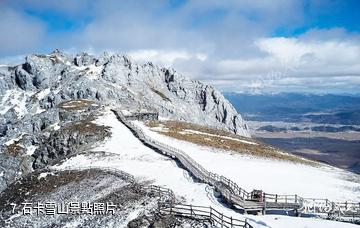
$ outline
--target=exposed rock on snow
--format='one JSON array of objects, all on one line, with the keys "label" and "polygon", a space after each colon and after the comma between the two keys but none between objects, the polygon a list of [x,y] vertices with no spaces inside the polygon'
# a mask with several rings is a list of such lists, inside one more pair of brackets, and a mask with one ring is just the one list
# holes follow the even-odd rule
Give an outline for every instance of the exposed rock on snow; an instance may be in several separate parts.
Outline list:
[{"label": "exposed rock on snow", "polygon": [[[37,168],[42,167],[51,161],[66,156],[83,147],[77,145],[84,145],[93,143],[104,138],[107,134],[74,134],[61,128],[64,124],[83,120],[93,115],[92,111],[103,106],[109,105],[131,110],[144,109],[157,111],[162,118],[178,119],[223,129],[233,132],[240,135],[249,136],[245,122],[223,95],[212,87],[189,79],[170,69],[161,68],[150,63],[141,65],[134,62],[125,56],[104,54],[98,57],[84,53],[73,56],[67,55],[57,50],[47,55],[29,55],[23,64],[12,67],[0,67],[0,160],[5,161],[2,165],[4,169],[8,169],[0,180],[0,192],[19,175],[12,175],[22,173],[14,164],[29,162],[24,166]],[[17,144],[13,144],[12,151],[16,152],[11,155],[2,153],[10,150],[5,143],[21,135],[26,135],[25,140]],[[13,156],[15,153],[22,156]],[[9,160],[16,160],[15,163]]]},{"label": "exposed rock on snow", "polygon": [[103,103],[120,104],[130,106],[134,108],[149,107],[158,111],[161,116],[185,120],[196,123],[227,129],[240,135],[249,136],[245,123],[229,102],[224,98],[222,94],[211,86],[186,78],[172,69],[161,68],[150,63],[142,65],[135,63],[125,56],[104,54],[98,58],[84,53],[78,55],[74,58],[57,51],[49,55],[31,55],[27,57],[25,63],[14,68],[8,68],[0,72],[0,93],[3,97],[2,103],[6,102],[9,88],[15,90],[19,93],[32,92],[37,94],[33,99],[39,100],[41,108],[47,109],[55,107],[62,101],[73,99],[84,99],[99,100]]},{"label": "exposed rock on snow", "polygon": [[5,120],[5,137],[0,138],[1,145],[0,162],[0,171],[3,170],[3,175],[0,179],[0,191],[17,178],[32,171],[37,168],[41,168],[58,161],[66,157],[90,148],[94,144],[102,140],[110,134],[106,128],[92,123],[92,120],[98,111],[99,106],[93,106],[94,102],[81,102],[82,106],[80,109],[72,107],[68,109],[57,108],[51,109],[46,112],[19,120],[13,119]]},{"label": "exposed rock on snow", "polygon": [[[205,223],[183,219],[178,219],[171,216],[159,217],[156,212],[159,196],[156,194],[150,194],[146,189],[147,183],[142,183],[130,181],[127,176],[117,175],[113,173],[96,169],[87,169],[83,170],[72,170],[60,171],[49,173],[41,173],[35,172],[10,185],[8,189],[0,194],[0,199],[2,203],[0,206],[0,227],[48,227],[159,227],[156,225],[164,225],[162,227],[172,227],[176,225],[183,228],[182,224],[194,224],[194,227],[205,227],[200,225]],[[67,213],[51,215],[44,213],[51,213],[51,207],[45,206],[54,201],[56,209],[62,203],[68,203]],[[34,209],[32,209],[30,215],[22,215],[22,204],[24,201],[33,203]],[[76,206],[69,207],[69,203],[89,203],[89,210],[83,210],[83,205],[79,205],[78,210]],[[109,203],[114,206],[114,213],[106,213],[106,206],[102,207],[96,206],[101,204],[106,205]],[[39,207],[39,215],[36,208],[37,202],[44,206]],[[105,212],[102,214],[97,212]]]}]

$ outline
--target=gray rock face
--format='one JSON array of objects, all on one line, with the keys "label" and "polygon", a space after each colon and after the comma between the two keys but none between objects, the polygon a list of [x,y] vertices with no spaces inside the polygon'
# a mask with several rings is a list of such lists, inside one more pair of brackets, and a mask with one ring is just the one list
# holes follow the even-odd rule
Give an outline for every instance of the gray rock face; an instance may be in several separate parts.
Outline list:
[{"label": "gray rock face", "polygon": [[[243,136],[250,136],[245,123],[242,118],[220,92],[212,87],[185,77],[172,69],[161,68],[150,63],[144,64],[139,64],[122,55],[110,55],[106,53],[96,57],[84,53],[73,56],[69,56],[57,50],[48,55],[31,55],[26,57],[25,63],[14,67],[0,66],[0,161],[8,160],[6,167],[1,168],[12,167],[13,173],[20,173],[19,168],[25,161],[24,167],[40,167],[48,162],[49,158],[55,158],[62,154],[66,155],[77,149],[77,144],[85,144],[85,138],[91,141],[101,140],[105,135],[95,139],[88,135],[82,136],[75,136],[70,132],[53,134],[49,129],[56,124],[66,126],[64,122],[79,121],[79,116],[68,116],[59,109],[59,104],[65,101],[82,99],[94,101],[100,105],[126,109],[137,109],[142,108],[159,111],[159,117],[185,121],[227,130]],[[12,159],[8,159],[9,155],[4,153],[10,144],[23,148],[26,155],[16,156]],[[0,191],[15,175],[8,176],[0,170]],[[30,136],[29,140],[21,140],[26,136]],[[48,142],[48,146],[44,146]]]},{"label": "gray rock face", "polygon": [[[98,58],[84,53],[80,54],[75,57],[67,56],[58,50],[49,55],[31,55],[26,58],[26,62],[21,66],[17,67],[14,73],[9,72],[3,75],[6,84],[1,87],[12,88],[11,84],[17,85],[16,89],[29,93],[50,89],[50,93],[39,101],[42,107],[47,109],[55,106],[62,101],[72,99],[90,99],[99,100],[105,104],[110,104],[132,108],[151,108],[159,111],[160,116],[187,121],[229,130],[240,135],[249,136],[246,125],[241,116],[237,113],[232,105],[224,98],[222,94],[211,86],[187,78],[170,69],[161,68],[150,63],[141,65],[134,62],[125,56],[104,54]],[[2,89],[1,94],[7,91]],[[13,74],[14,80],[10,80]]]},{"label": "gray rock face", "polygon": [[94,124],[89,120],[84,120],[71,122],[67,124],[59,130],[51,132],[49,135],[44,135],[40,138],[41,142],[39,148],[35,152],[33,156],[35,159],[33,166],[35,169],[44,167],[49,164],[51,164],[61,159],[66,157],[67,155],[71,155],[91,148],[94,143],[99,142],[103,140],[111,134],[107,131],[106,127]]},{"label": "gray rock face", "polygon": [[83,66],[88,66],[94,64],[96,60],[93,56],[87,54],[87,53],[83,53],[81,54],[76,56],[74,60],[75,65],[80,67]]}]

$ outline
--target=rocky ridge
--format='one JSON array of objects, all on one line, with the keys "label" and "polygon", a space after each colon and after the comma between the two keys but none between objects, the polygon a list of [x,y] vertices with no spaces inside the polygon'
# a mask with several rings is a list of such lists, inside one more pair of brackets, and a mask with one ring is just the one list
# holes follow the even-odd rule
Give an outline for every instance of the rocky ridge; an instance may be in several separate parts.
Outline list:
[{"label": "rocky ridge", "polygon": [[[109,136],[107,130],[91,124],[91,117],[98,114],[103,106],[112,106],[133,110],[144,109],[157,111],[161,118],[180,120],[227,130],[242,136],[250,136],[246,125],[241,116],[219,91],[210,86],[183,76],[172,69],[162,68],[151,63],[138,64],[125,55],[110,55],[105,53],[97,57],[84,53],[75,56],[67,55],[57,50],[47,55],[29,55],[23,64],[16,66],[0,66],[0,192],[14,180],[22,175],[30,172],[34,169],[43,167],[66,156],[91,148],[92,144]],[[79,103],[66,103],[73,100]]]}]

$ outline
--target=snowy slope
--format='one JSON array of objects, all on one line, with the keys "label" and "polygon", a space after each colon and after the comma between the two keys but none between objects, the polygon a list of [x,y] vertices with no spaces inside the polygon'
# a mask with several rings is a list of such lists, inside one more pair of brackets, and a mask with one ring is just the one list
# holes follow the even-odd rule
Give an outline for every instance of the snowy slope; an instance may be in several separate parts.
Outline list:
[{"label": "snowy slope", "polygon": [[360,227],[357,225],[340,222],[315,218],[304,218],[285,216],[271,215],[268,215],[264,216],[259,216],[259,219],[263,222],[269,227],[276,228],[349,228],[351,227],[356,228]]},{"label": "snowy slope", "polygon": [[95,123],[112,127],[112,137],[104,144],[94,149],[94,155],[96,151],[105,151],[113,154],[109,156],[93,156],[79,155],[70,159],[57,168],[62,169],[68,167],[79,167],[100,166],[116,168],[134,175],[140,181],[153,181],[153,184],[163,186],[172,189],[177,196],[185,199],[187,203],[198,205],[211,206],[218,210],[223,212],[230,216],[244,218],[243,216],[229,209],[223,207],[216,199],[213,195],[213,189],[206,184],[198,183],[194,183],[192,179],[186,171],[178,167],[176,163],[172,160],[155,152],[142,144],[124,125],[120,123],[112,113],[108,113],[100,118]]},{"label": "snowy slope", "polygon": [[0,95],[0,115],[4,115],[9,109],[14,108],[16,113],[18,117],[22,117],[27,113],[26,102],[29,97],[35,93],[31,92],[25,92],[25,93],[19,90],[8,90],[2,95]]},{"label": "snowy slope", "polygon": [[[229,216],[242,219],[246,217],[224,206],[214,197],[213,188],[201,183],[195,183],[191,178],[187,172],[177,166],[173,160],[163,156],[145,146],[136,138],[132,134],[125,126],[120,123],[112,113],[108,112],[103,116],[97,119],[96,123],[112,127],[112,134],[111,138],[88,154],[78,156],[71,158],[61,165],[60,168],[73,167],[84,167],[95,166],[112,167],[129,173],[133,175],[140,181],[153,181],[153,184],[160,185],[172,189],[178,198],[182,198],[186,202],[196,205],[211,206]],[[245,216],[254,220],[254,227],[270,227],[303,227],[318,227],[323,228],[334,227],[357,227],[353,225],[331,221],[325,221],[318,219],[307,219],[282,216],[254,216],[249,215]],[[99,156],[97,151],[104,151],[109,154]]]},{"label": "snowy slope", "polygon": [[182,150],[188,154],[206,169],[225,176],[236,182],[240,186],[249,191],[257,188],[269,193],[284,194],[297,194],[303,197],[316,198],[327,198],[333,201],[349,201],[356,202],[360,201],[360,176],[340,169],[324,165],[316,167],[288,162],[257,158],[245,155],[241,155],[236,152],[225,151],[212,148],[199,146],[195,144],[179,140],[165,136],[151,130],[141,122],[136,121],[137,124],[142,127],[146,134],[160,141]]}]

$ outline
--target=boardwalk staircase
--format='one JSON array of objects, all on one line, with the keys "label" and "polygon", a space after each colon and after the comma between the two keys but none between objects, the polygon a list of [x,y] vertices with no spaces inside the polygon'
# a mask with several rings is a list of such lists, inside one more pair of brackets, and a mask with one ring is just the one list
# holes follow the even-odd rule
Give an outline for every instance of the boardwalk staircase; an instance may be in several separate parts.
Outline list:
[{"label": "boardwalk staircase", "polygon": [[[197,179],[214,187],[219,192],[226,203],[242,210],[246,213],[256,213],[261,212],[264,214],[270,210],[293,210],[296,214],[303,213],[308,213],[309,205],[314,204],[312,213],[326,213],[330,219],[331,218],[349,217],[360,220],[360,203],[348,203],[350,202],[340,203],[332,202],[326,199],[314,199],[304,198],[297,195],[285,195],[271,194],[256,190],[249,192],[238,186],[238,184],[225,177],[209,171],[205,169],[183,151],[158,141],[144,134],[143,130],[132,122],[127,120],[122,114],[120,110],[112,110],[120,122],[121,122],[131,130],[133,134],[141,140],[144,144],[153,149],[158,151],[163,154],[176,160]],[[314,205],[320,205],[320,207]]]}]

